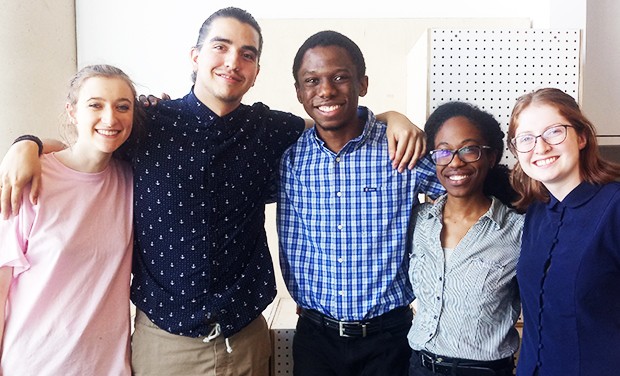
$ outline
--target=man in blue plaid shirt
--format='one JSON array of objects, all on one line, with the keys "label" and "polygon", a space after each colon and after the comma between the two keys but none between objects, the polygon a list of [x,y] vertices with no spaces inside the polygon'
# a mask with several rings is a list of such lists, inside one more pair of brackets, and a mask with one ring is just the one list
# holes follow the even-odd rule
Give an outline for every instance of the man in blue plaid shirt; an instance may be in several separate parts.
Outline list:
[{"label": "man in blue plaid shirt", "polygon": [[387,147],[386,124],[377,121],[370,109],[358,106],[358,99],[366,94],[368,86],[364,58],[358,46],[343,34],[324,30],[312,36],[300,47],[294,60],[293,71],[298,99],[315,123],[283,155],[280,168],[278,212],[278,229],[282,270],[289,290],[299,307],[300,314],[293,345],[294,375],[407,375],[410,352],[407,335],[412,319],[411,303],[413,295],[408,279],[407,231],[411,209],[418,203],[417,195],[422,192],[434,196],[444,192],[435,175],[435,166],[426,158],[419,161],[415,168],[401,173],[394,170],[385,152]]}]

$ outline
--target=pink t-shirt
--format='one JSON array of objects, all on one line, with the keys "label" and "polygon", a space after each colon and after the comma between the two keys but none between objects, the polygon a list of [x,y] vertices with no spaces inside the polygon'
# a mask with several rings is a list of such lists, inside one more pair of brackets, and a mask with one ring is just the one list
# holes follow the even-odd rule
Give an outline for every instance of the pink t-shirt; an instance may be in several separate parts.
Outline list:
[{"label": "pink t-shirt", "polygon": [[130,311],[129,295],[132,247],[132,176],[129,166],[113,159],[105,171],[98,173],[83,173],[72,170],[61,164],[52,154],[42,156],[42,188],[38,205],[30,205],[26,191],[19,215],[7,221],[0,221],[0,266],[14,266],[14,277],[9,291],[1,366],[3,376],[22,375],[130,375]]}]

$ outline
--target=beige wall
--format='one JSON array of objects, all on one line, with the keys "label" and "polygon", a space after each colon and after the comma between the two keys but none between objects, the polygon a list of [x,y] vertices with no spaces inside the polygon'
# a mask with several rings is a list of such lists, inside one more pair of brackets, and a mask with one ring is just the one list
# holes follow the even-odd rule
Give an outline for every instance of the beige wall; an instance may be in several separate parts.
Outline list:
[{"label": "beige wall", "polygon": [[585,53],[584,60],[582,98],[583,110],[597,128],[599,135],[612,137],[600,137],[599,141],[603,144],[620,145],[620,33],[620,3],[616,0],[589,0],[587,6]]},{"label": "beige wall", "polygon": [[0,156],[8,148],[15,137],[27,132],[47,137],[57,135],[59,115],[63,111],[66,82],[76,69],[75,28],[74,0],[56,0],[52,2],[31,0],[0,0],[0,134]]}]

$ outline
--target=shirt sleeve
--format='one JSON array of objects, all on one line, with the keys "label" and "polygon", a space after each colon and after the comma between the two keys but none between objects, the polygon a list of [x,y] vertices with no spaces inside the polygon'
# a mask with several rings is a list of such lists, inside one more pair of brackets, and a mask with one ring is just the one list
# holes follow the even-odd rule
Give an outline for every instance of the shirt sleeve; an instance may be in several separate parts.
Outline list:
[{"label": "shirt sleeve", "polygon": [[301,225],[297,216],[289,195],[291,187],[296,181],[290,165],[290,153],[288,150],[282,158],[280,165],[277,182],[278,188],[278,193],[277,218],[276,218],[280,252],[279,255],[281,268],[284,279],[290,292],[294,293],[297,283],[291,270],[288,258],[292,248],[298,238]]},{"label": "shirt sleeve", "polygon": [[28,245],[28,236],[29,230],[32,226],[35,210],[28,200],[29,192],[25,192],[23,196],[24,197],[19,214],[8,219],[0,221],[0,239],[2,239],[2,244],[0,248],[0,266],[4,266],[13,267],[13,275],[17,276],[30,268],[30,264],[26,256]]},{"label": "shirt sleeve", "polygon": [[[285,151],[295,142],[299,139],[305,128],[305,124],[304,119],[293,114],[280,111],[268,110],[268,122],[269,132],[268,136],[271,141],[274,152],[279,156],[277,165],[280,165],[280,158]],[[278,192],[277,171],[269,177],[269,189],[264,203],[272,203],[276,201]]]},{"label": "shirt sleeve", "polygon": [[[269,137],[276,152],[281,156],[287,148],[293,144],[301,135],[305,128],[305,124],[304,119],[291,113],[274,110],[270,110],[265,106],[268,118],[267,120],[267,124],[269,131]],[[262,104],[258,103],[255,106]]]},{"label": "shirt sleeve", "polygon": [[434,199],[435,199],[446,192],[444,188],[439,181],[436,174],[436,167],[428,155],[419,160],[415,168],[415,175],[419,186],[418,192],[423,193]]}]

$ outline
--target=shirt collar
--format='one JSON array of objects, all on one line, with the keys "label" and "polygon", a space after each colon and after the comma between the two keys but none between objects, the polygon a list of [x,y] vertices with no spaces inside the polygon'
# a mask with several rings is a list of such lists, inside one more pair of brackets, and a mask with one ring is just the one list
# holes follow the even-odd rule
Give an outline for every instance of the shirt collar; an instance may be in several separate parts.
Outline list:
[{"label": "shirt collar", "polygon": [[575,188],[565,197],[563,201],[560,201],[551,194],[550,195],[550,199],[547,208],[550,209],[556,208],[557,206],[562,205],[572,208],[575,208],[585,204],[586,203],[595,196],[602,186],[598,185],[591,184],[584,181]]},{"label": "shirt collar", "polygon": [[240,112],[242,112],[246,106],[241,104],[233,111],[221,117],[214,112],[206,105],[197,98],[194,91],[194,87],[192,87],[190,93],[183,98],[184,102],[191,113],[195,116],[197,121],[206,125],[209,125],[215,122],[219,119],[226,123],[236,123],[236,119],[241,115]]}]

